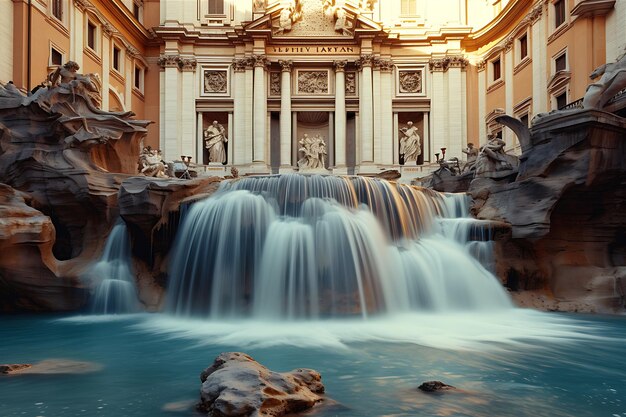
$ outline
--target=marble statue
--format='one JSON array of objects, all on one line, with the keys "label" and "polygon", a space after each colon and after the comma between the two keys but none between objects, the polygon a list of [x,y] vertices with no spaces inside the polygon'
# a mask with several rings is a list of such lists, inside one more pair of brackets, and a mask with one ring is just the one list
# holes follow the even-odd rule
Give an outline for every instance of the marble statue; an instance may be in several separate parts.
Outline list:
[{"label": "marble statue", "polygon": [[300,19],[302,6],[300,0],[283,0],[282,7],[283,7],[279,15],[279,26],[277,30],[276,29],[276,34],[282,34],[287,31],[291,31],[293,23],[294,23]]},{"label": "marble statue", "polygon": [[151,177],[166,178],[168,177],[165,173],[165,165],[162,159],[162,154],[160,150],[154,150],[149,146],[142,148],[140,156],[141,174]]},{"label": "marble statue", "polygon": [[583,99],[582,105],[584,109],[601,109],[620,91],[626,87],[626,50],[615,62],[605,64],[597,68],[590,74],[590,78],[594,79],[601,76],[598,82],[589,85]]},{"label": "marble statue", "polygon": [[312,169],[325,169],[325,156],[327,153],[326,148],[326,144],[322,136],[318,134],[311,138],[305,133],[299,143],[301,146],[298,152],[301,152],[305,155],[298,161],[298,166],[301,170]]},{"label": "marble statue", "polygon": [[478,156],[478,149],[475,148],[473,143],[467,143],[467,148],[461,151],[467,155],[467,161],[463,167],[462,172],[467,172],[475,168],[475,164]]},{"label": "marble statue", "polygon": [[412,121],[408,121],[407,126],[400,129],[400,132],[405,135],[400,140],[400,153],[404,158],[404,163],[405,165],[410,162],[417,162],[417,159],[421,153],[420,136],[419,136],[417,127],[414,126]]},{"label": "marble statue", "polygon": [[350,35],[349,29],[351,29],[351,24],[347,19],[347,15],[346,11],[344,7],[345,5],[344,0],[324,0],[324,4],[323,8],[326,14],[329,18],[335,20],[335,25],[334,27],[335,31],[340,32],[344,35]]},{"label": "marble statue", "polygon": [[204,135],[205,147],[209,152],[209,162],[226,163],[226,154],[224,144],[228,141],[225,129],[221,124],[214,120],[213,123],[205,130]]},{"label": "marble statue", "polygon": [[499,177],[498,171],[512,171],[518,166],[518,158],[512,155],[507,155],[504,149],[505,145],[505,141],[492,134],[488,134],[488,143],[482,146],[479,151],[475,164],[475,175],[478,177]]}]

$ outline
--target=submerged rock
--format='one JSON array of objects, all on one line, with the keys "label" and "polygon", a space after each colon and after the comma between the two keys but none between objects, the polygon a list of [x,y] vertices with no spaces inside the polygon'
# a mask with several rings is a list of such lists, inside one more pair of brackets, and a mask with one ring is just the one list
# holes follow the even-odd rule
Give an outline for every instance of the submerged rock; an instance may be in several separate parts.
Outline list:
[{"label": "submerged rock", "polygon": [[319,372],[309,369],[299,369],[283,373],[274,372],[266,368],[244,353],[234,352],[227,352],[219,355],[211,366],[201,373],[201,402],[197,405],[198,410],[207,413],[207,416],[223,417],[228,416],[280,416],[309,409],[323,400],[324,387]]},{"label": "submerged rock", "polygon": [[436,392],[452,390],[456,389],[454,386],[448,385],[440,381],[428,381],[423,383],[417,388],[422,391],[431,393],[432,392]]},{"label": "submerged rock", "polygon": [[104,367],[97,363],[81,361],[77,361],[68,359],[48,359],[34,364],[22,364],[0,365],[0,373],[7,374],[21,375],[30,374],[48,375],[53,374],[82,374],[96,372],[102,369]]},{"label": "submerged rock", "polygon": [[0,374],[9,374],[17,372],[32,367],[32,365],[30,364],[1,364],[0,367]]}]

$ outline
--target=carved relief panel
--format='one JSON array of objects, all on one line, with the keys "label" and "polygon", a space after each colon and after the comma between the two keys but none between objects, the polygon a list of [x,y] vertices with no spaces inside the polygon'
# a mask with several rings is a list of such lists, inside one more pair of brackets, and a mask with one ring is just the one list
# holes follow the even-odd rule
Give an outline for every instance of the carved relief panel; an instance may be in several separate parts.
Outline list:
[{"label": "carved relief panel", "polygon": [[201,74],[202,74],[201,89],[201,94],[205,96],[220,95],[229,95],[229,71],[225,68],[213,68],[203,67]]},{"label": "carved relief panel", "polygon": [[280,96],[281,94],[281,73],[277,71],[273,71],[271,72],[270,73],[270,96]]},{"label": "carved relief panel", "polygon": [[308,94],[328,94],[331,92],[329,86],[329,70],[297,70],[297,84],[296,82],[297,90],[296,88],[297,94],[307,95]]},{"label": "carved relief panel", "polygon": [[353,96],[357,94],[357,81],[356,72],[348,71],[345,74],[345,92],[347,96]]},{"label": "carved relief panel", "polygon": [[400,66],[396,72],[396,95],[425,95],[424,76],[424,67],[416,68],[408,68]]}]

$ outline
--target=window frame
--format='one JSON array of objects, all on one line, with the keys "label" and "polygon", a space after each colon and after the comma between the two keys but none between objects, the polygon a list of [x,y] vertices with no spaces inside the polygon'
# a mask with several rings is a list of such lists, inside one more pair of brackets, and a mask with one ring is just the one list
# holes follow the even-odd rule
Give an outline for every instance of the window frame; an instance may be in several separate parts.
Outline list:
[{"label": "window frame", "polygon": [[[551,62],[551,68],[552,72],[550,72],[554,75],[558,73],[560,71],[569,71],[569,61],[568,48],[566,47],[558,52],[552,57]],[[557,62],[560,58],[564,58],[565,63],[565,67],[562,69],[557,69]]]},{"label": "window frame", "polygon": [[[222,17],[226,17],[226,12],[229,5],[228,4],[227,5],[225,0],[208,0],[207,3],[207,16],[215,17],[219,16]],[[214,1],[221,1],[221,6],[222,12],[220,13],[214,12],[216,13],[211,13],[211,2]]]},{"label": "window frame", "polygon": [[[502,67],[502,57],[499,53],[499,55],[493,59],[489,61],[490,69],[490,80],[492,84],[502,80],[502,72],[503,74]],[[498,75],[496,78],[496,62],[497,64],[497,70],[498,68],[497,75]]]},{"label": "window frame", "polygon": [[[49,48],[49,67],[53,67],[62,66],[64,65],[65,57],[65,52],[60,48],[54,44],[50,43]],[[60,63],[55,63],[54,64],[52,54],[53,56],[53,51],[57,52],[60,55],[61,59]]]},{"label": "window frame", "polygon": [[[145,90],[145,72],[146,70],[144,66],[135,61],[134,63],[132,84],[133,90],[143,95]],[[139,73],[139,79],[137,76]]]},{"label": "window frame", "polygon": [[[86,19],[85,38],[86,39],[85,46],[90,50],[95,53],[99,53],[100,48],[100,44],[99,33],[100,35],[99,25],[89,18]],[[94,31],[93,32],[93,39],[94,43],[93,46],[89,44],[90,27],[93,27]]]},{"label": "window frame", "polygon": [[556,0],[552,3],[553,17],[553,24],[555,30],[559,28],[564,25],[567,21],[566,0]]},{"label": "window frame", "polygon": [[[124,47],[120,46],[118,42],[111,42],[111,50],[110,55],[111,53],[110,69],[114,71],[123,77],[124,71],[124,59],[125,61],[124,52]],[[118,67],[115,66],[116,56],[117,54]],[[118,52],[116,55],[116,49]]]},{"label": "window frame", "polygon": [[[65,4],[64,0],[51,0],[50,3],[50,15],[60,22],[64,24],[65,10]],[[59,15],[56,15],[58,11]]]},{"label": "window frame", "polygon": [[[400,0],[400,11],[399,16],[404,17],[413,17],[418,16],[418,7],[417,0],[405,0]],[[406,1],[408,4],[408,9],[407,13],[403,12],[404,2]],[[409,9],[414,9],[412,11]]]}]

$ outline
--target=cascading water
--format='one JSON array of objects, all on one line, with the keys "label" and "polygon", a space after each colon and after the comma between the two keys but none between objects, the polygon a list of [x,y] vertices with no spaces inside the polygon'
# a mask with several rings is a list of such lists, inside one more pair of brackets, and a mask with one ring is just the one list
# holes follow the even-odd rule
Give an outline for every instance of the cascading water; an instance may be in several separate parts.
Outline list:
[{"label": "cascading water", "polygon": [[467,235],[461,239],[442,225],[467,222],[453,217],[467,214],[467,196],[441,194],[428,190],[362,177],[284,175],[280,176],[248,178],[225,183],[216,195],[193,204],[182,220],[172,258],[167,310],[183,316],[277,318],[282,319],[339,317],[415,311],[443,311],[509,308],[511,303],[498,281],[470,255],[467,246]]},{"label": "cascading water", "polygon": [[90,274],[102,280],[96,288],[92,303],[92,312],[96,314],[119,314],[136,312],[140,309],[133,277],[130,266],[130,243],[125,223],[120,220],[113,228],[107,240],[102,257],[92,268]]}]

